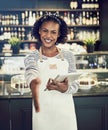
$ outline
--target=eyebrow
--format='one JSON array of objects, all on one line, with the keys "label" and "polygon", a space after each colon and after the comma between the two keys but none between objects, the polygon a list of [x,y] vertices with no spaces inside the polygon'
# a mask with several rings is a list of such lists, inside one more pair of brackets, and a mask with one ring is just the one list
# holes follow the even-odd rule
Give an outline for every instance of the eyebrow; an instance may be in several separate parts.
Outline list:
[{"label": "eyebrow", "polygon": [[[40,28],[42,29],[49,30],[46,28]],[[53,31],[58,31],[56,30],[50,30]]]}]

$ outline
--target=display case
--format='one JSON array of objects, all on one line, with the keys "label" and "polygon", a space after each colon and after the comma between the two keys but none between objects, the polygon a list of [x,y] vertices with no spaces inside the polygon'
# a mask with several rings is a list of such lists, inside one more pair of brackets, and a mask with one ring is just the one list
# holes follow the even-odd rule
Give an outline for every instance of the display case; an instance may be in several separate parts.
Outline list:
[{"label": "display case", "polygon": [[8,94],[12,92],[15,94],[19,94],[17,95],[21,94],[22,96],[22,94],[30,92],[30,88],[27,85],[25,81],[24,72],[25,69],[24,64],[24,59],[25,55],[17,55],[13,56],[1,56],[0,59],[0,85],[1,85],[0,88],[1,95]]},{"label": "display case", "polygon": [[108,52],[93,52],[95,53],[91,53],[77,54],[75,55],[76,59],[76,66],[79,71],[82,70],[87,70],[85,71],[90,70],[91,70],[95,72],[95,71],[98,72],[102,72],[100,71],[105,72],[106,72],[108,68]]},{"label": "display case", "polygon": [[[9,91],[8,92],[11,93],[11,90],[12,89],[13,92],[18,92],[20,94],[29,93],[30,91],[30,90],[26,84],[24,76],[25,68],[24,63],[24,59],[26,55],[26,54],[21,55],[21,54],[18,55],[4,56],[0,56],[0,89],[2,90],[5,92],[7,92],[3,90],[4,88],[4,85],[8,87],[8,86],[12,86],[10,87],[12,88],[7,90]],[[107,79],[108,79],[108,52],[96,52],[92,53],[78,54],[75,55],[76,61],[76,67],[78,72],[85,73],[83,72],[90,73],[96,73],[98,75],[98,79],[101,80],[103,79],[102,76],[104,73],[104,80]],[[1,96],[3,93],[1,90]],[[14,91],[17,90],[19,91]]]}]

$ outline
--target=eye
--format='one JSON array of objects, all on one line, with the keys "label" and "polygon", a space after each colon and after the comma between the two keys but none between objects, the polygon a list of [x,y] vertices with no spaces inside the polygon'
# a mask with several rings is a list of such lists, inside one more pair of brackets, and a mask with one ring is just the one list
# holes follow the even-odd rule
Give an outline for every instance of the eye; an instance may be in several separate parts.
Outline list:
[{"label": "eye", "polygon": [[43,32],[48,32],[48,30],[46,29],[42,29]]},{"label": "eye", "polygon": [[52,31],[52,34],[57,34],[57,32],[56,31]]}]

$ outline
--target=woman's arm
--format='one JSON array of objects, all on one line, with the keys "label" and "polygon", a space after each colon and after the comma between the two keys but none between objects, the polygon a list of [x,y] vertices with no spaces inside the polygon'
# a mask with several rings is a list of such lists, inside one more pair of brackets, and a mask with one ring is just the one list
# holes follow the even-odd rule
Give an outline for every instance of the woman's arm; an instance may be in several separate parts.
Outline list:
[{"label": "woman's arm", "polygon": [[32,97],[34,100],[34,104],[36,112],[39,112],[40,111],[39,100],[39,87],[41,83],[41,81],[39,77],[39,71],[36,61],[36,57],[35,59],[36,55],[37,54],[32,54],[28,56],[27,56],[24,61],[25,67],[25,78],[27,83],[30,88],[32,93]]}]

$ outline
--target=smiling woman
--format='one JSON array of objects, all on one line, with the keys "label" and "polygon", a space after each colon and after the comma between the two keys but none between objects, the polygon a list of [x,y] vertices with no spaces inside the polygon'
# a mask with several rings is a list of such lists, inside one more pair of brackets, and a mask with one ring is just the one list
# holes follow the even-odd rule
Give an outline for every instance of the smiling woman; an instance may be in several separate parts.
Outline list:
[{"label": "smiling woman", "polygon": [[73,100],[72,93],[75,93],[78,89],[78,83],[74,81],[70,84],[66,78],[62,81],[58,81],[54,78],[59,74],[61,75],[76,72],[76,67],[75,58],[72,52],[70,51],[63,50],[57,47],[56,44],[59,43],[65,43],[67,36],[68,29],[66,24],[63,20],[63,19],[55,15],[45,15],[35,22],[33,29],[32,34],[36,39],[38,39],[40,46],[39,50],[37,50],[33,52],[25,58],[25,69],[26,67],[25,75],[28,86],[30,86],[32,92],[33,98],[33,130],[67,130],[65,129],[72,130],[77,130],[76,115],[75,116],[74,104]]}]

